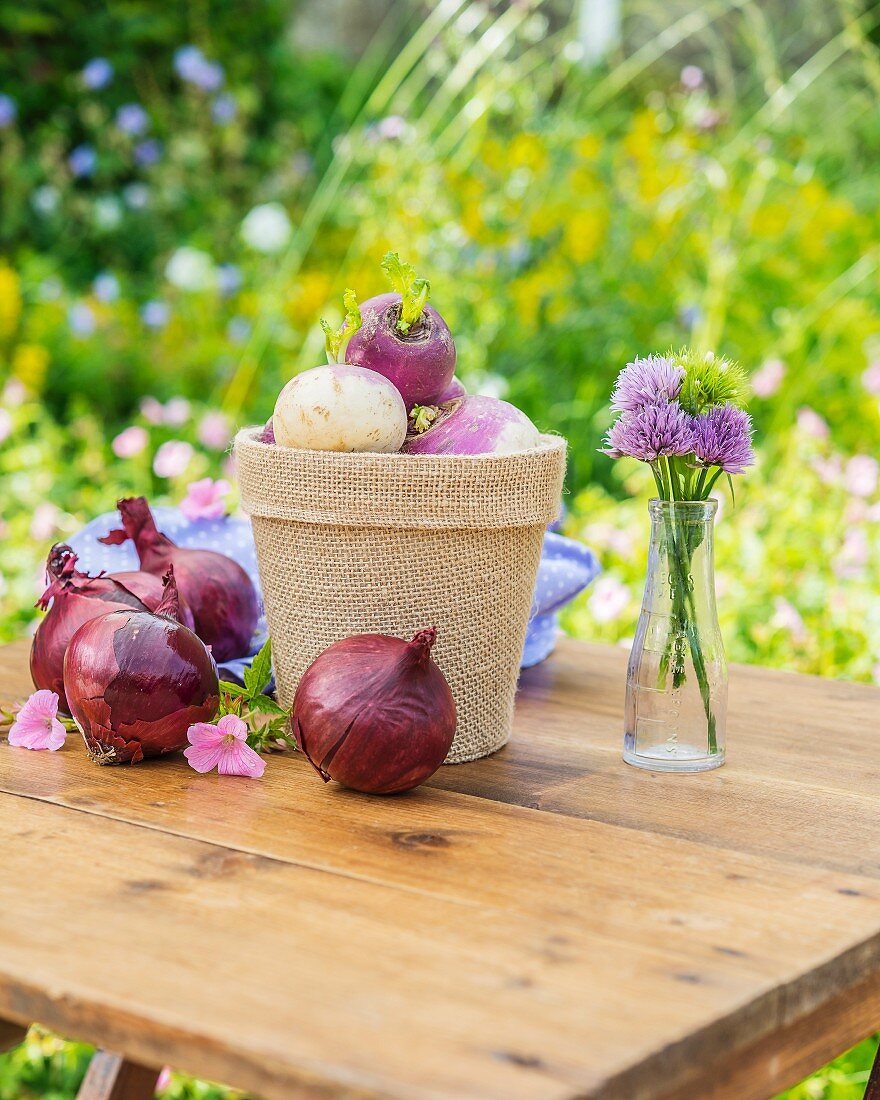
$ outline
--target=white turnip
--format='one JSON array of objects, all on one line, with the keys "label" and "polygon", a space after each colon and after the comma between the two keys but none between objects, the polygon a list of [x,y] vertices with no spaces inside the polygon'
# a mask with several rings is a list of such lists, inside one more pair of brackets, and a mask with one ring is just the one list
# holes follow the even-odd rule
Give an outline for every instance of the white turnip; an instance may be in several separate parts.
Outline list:
[{"label": "white turnip", "polygon": [[394,385],[376,371],[343,364],[331,364],[303,372],[287,383],[278,398],[272,418],[275,440],[281,446],[320,451],[391,453],[399,450],[406,436],[407,416],[402,397]]}]

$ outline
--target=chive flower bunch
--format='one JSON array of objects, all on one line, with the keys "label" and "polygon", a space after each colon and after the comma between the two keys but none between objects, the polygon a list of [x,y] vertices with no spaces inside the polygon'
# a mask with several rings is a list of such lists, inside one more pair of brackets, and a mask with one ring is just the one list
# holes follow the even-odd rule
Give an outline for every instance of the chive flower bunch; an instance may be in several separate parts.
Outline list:
[{"label": "chive flower bunch", "polygon": [[754,463],[751,419],[744,407],[747,390],[746,375],[736,363],[708,352],[704,354],[685,349],[633,360],[619,374],[611,397],[611,409],[620,414],[606,436],[604,451],[613,458],[628,456],[650,464],[662,500],[705,501],[720,476],[739,474]]}]

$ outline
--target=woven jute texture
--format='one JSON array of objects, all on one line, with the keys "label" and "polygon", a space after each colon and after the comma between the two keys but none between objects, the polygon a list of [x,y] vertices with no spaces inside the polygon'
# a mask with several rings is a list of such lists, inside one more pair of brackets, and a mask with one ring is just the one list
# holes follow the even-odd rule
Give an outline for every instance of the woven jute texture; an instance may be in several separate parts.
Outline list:
[{"label": "woven jute texture", "polygon": [[459,714],[456,734],[447,764],[480,758],[502,747],[509,738],[516,685],[546,524],[557,515],[565,468],[565,441],[546,435],[538,448],[517,454],[492,456],[424,456],[326,453],[283,448],[258,442],[259,428],[239,431],[234,448],[242,505],[251,518],[273,652],[279,701],[289,708],[301,676],[313,659],[334,641],[358,633],[378,632],[407,638],[426,625],[438,627],[433,655],[449,681]]}]

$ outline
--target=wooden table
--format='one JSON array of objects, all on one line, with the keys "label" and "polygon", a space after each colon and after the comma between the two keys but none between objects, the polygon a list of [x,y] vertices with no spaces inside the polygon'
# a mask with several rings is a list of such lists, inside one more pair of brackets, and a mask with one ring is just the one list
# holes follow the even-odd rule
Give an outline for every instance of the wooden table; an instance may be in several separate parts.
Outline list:
[{"label": "wooden table", "polygon": [[[0,746],[0,913],[0,1016],[21,1026],[35,1020],[153,1067],[165,1064],[245,1088],[264,1100],[347,1096],[708,1100],[769,1098],[880,1026],[880,689],[743,667],[732,670],[728,765],[718,771],[690,777],[655,775],[624,766],[620,755],[625,653],[566,641],[551,660],[524,675],[513,741],[501,754],[480,763],[442,769],[429,787],[407,797],[373,798],[322,785],[300,757],[273,758],[261,782],[194,774],[181,758],[131,767],[97,768],[74,738],[56,755]],[[105,1056],[93,1073],[87,1096],[148,1096],[156,1074]],[[27,693],[25,648],[0,650],[0,699]]]}]

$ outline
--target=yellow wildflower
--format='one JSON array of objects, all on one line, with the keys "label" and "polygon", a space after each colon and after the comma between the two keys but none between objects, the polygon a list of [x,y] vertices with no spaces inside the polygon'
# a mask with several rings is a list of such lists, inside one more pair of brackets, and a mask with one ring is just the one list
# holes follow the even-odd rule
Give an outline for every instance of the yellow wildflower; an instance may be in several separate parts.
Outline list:
[{"label": "yellow wildflower", "polygon": [[595,206],[571,212],[565,225],[564,234],[565,247],[572,260],[579,264],[587,262],[596,256],[605,240],[608,222],[608,215],[606,210]]},{"label": "yellow wildflower", "polygon": [[16,272],[6,265],[0,265],[0,338],[10,337],[16,330],[21,314],[22,303],[19,278]]},{"label": "yellow wildflower", "polygon": [[38,392],[41,388],[50,359],[48,351],[44,346],[33,344],[20,344],[15,349],[12,356],[12,372],[31,392]]}]

